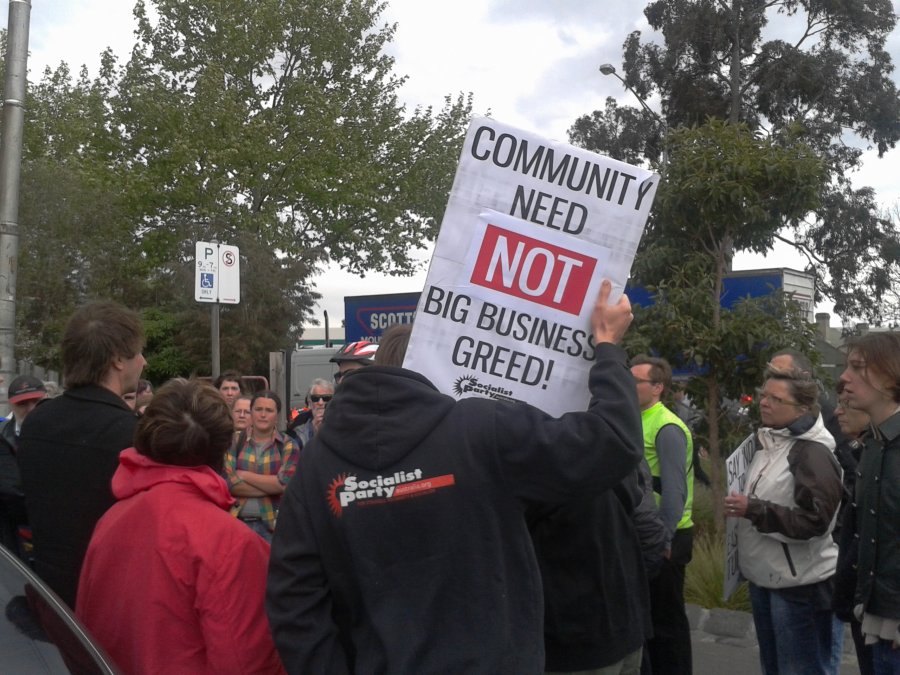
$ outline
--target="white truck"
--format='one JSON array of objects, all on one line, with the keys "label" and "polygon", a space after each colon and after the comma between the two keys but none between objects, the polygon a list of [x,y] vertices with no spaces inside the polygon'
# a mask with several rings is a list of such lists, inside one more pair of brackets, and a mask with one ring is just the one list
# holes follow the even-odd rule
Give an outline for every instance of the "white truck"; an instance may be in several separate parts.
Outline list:
[{"label": "white truck", "polygon": [[330,359],[336,352],[339,347],[311,347],[270,353],[269,383],[272,389],[281,396],[285,404],[280,417],[279,428],[284,428],[287,415],[291,409],[301,409],[306,407],[305,397],[312,381],[317,378],[332,380],[337,370],[337,364],[331,363]]}]

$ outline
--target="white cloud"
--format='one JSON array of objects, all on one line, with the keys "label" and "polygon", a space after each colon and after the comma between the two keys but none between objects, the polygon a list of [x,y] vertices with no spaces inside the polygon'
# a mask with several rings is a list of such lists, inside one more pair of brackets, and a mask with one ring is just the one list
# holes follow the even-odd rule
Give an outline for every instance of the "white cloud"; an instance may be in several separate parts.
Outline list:
[{"label": "white cloud", "polygon": [[[396,58],[396,73],[410,77],[400,92],[407,107],[426,106],[442,107],[444,96],[473,91],[476,113],[490,111],[496,119],[561,140],[577,117],[601,107],[608,94],[629,105],[635,102],[615,78],[601,76],[597,69],[600,63],[622,64],[622,42],[632,30],[642,30],[644,39],[653,39],[642,13],[645,4],[628,0],[585,3],[579,0],[391,0],[382,19],[399,24],[390,52]],[[96,73],[101,51],[109,45],[124,63],[130,53],[135,25],[131,0],[43,0],[32,5],[30,69],[35,80],[45,65],[55,66],[64,59],[75,71],[82,62]],[[320,278],[318,285],[325,298],[322,304],[332,317],[342,317],[342,296],[421,289],[425,273],[409,279],[394,279],[371,273],[364,280],[331,269]],[[886,208],[900,200],[900,189],[895,178],[900,159],[897,149],[880,161],[868,152],[863,170],[855,177],[856,183],[873,185]],[[737,266],[802,266],[800,258],[786,258],[780,251],[762,259],[738,258]],[[896,63],[900,64],[900,35],[896,30],[887,43]]]},{"label": "white cloud", "polygon": [[83,65],[87,65],[90,72],[96,73],[99,68],[101,53],[108,47],[112,48],[121,61],[127,60],[134,42],[134,29],[136,25],[132,12],[132,4],[127,0],[82,0],[75,2],[64,0],[45,0],[32,3],[29,66],[32,80],[38,80],[45,67],[55,68],[64,60],[74,73]]}]

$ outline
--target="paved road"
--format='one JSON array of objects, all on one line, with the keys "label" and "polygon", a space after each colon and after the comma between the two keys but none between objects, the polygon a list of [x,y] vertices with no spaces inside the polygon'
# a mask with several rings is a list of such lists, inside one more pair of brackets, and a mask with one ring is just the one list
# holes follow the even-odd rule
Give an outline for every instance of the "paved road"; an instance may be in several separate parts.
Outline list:
[{"label": "paved road", "polygon": [[[725,610],[704,610],[695,606],[688,606],[688,613],[692,628],[693,671],[695,675],[759,675],[761,671],[759,663],[759,654],[751,617],[748,613]],[[843,657],[839,675],[860,675],[851,638],[848,630],[845,636]]]},{"label": "paved road", "polygon": [[[693,630],[692,637],[694,675],[760,675],[761,671],[758,659],[758,649],[755,642],[749,646],[734,638],[724,638]],[[854,655],[845,653],[839,675],[859,675],[860,672]]]}]

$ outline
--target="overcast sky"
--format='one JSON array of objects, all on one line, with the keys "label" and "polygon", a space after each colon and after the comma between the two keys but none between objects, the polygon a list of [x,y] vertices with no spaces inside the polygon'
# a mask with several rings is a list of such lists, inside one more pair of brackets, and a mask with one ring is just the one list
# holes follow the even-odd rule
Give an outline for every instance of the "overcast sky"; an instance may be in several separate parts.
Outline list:
[{"label": "overcast sky", "polygon": [[[408,108],[431,105],[439,109],[446,95],[473,91],[476,113],[489,113],[497,120],[562,141],[576,117],[602,107],[605,96],[614,96],[623,104],[634,104],[634,100],[615,77],[603,77],[598,71],[599,64],[609,62],[621,68],[623,40],[633,29],[649,34],[642,12],[647,3],[630,0],[432,0],[391,0],[383,18],[398,25],[390,52],[396,59],[396,74],[409,76],[401,95]],[[135,39],[131,0],[32,0],[29,68],[34,82],[45,68],[66,61],[74,71],[83,63],[95,74],[102,49],[110,46],[124,63]],[[363,279],[329,269],[316,283],[324,298],[319,309],[327,309],[333,324],[343,316],[343,296],[421,290],[425,271],[413,278],[393,279],[372,273]],[[900,201],[900,150],[894,150],[881,160],[869,152],[865,167],[855,179],[858,185],[873,185],[886,208]],[[768,256],[739,255],[734,264],[737,269],[786,266],[802,269],[804,261],[784,248]],[[888,46],[896,65],[900,65],[900,32],[895,31]],[[894,0],[895,11],[900,11],[900,2]]]}]

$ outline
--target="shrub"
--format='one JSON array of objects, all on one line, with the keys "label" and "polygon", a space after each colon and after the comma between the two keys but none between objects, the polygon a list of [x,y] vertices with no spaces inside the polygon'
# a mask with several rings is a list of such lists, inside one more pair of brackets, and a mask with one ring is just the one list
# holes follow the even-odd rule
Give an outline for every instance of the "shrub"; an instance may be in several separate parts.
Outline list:
[{"label": "shrub", "polygon": [[698,533],[694,540],[692,560],[686,570],[685,586],[684,593],[686,602],[696,604],[706,608],[725,608],[735,610],[750,611],[749,593],[746,583],[742,584],[726,603],[723,599],[724,565],[724,537],[716,535],[715,527]]},{"label": "shrub", "polygon": [[713,498],[712,490],[698,481],[695,481],[692,509],[692,518],[694,525],[695,538],[699,538],[703,534],[716,532],[717,528],[714,520]]}]

